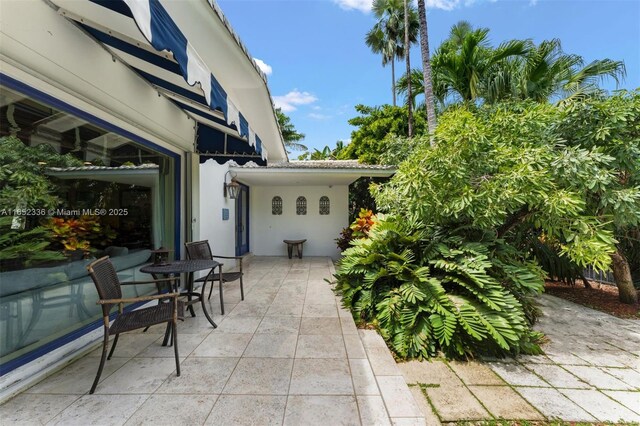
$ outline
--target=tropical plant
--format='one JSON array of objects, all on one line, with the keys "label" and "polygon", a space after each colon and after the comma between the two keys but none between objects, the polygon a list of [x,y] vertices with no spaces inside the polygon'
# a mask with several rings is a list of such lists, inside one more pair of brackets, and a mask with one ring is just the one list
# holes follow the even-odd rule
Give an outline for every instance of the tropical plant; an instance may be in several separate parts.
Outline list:
[{"label": "tropical plant", "polygon": [[[406,73],[410,74],[411,69],[410,60],[410,44],[409,23],[409,0],[404,0],[404,43],[406,50],[405,55],[406,69]],[[411,102],[407,101],[407,120],[408,138],[412,138],[414,134],[413,125],[413,108]],[[411,85],[409,79],[409,83],[407,88],[408,92],[408,99],[412,98],[411,97]]]},{"label": "tropical plant", "polygon": [[536,342],[541,336],[531,330],[530,324],[535,314],[530,298],[542,290],[542,272],[534,265],[519,259],[518,254],[494,235],[473,229],[444,230],[394,216],[389,216],[382,219],[371,228],[367,238],[353,240],[352,247],[344,252],[337,268],[337,290],[346,306],[351,309],[357,321],[375,324],[394,351],[402,358],[425,358],[434,356],[440,351],[451,357],[471,356],[479,354],[497,355],[540,352]]},{"label": "tropical plant", "polygon": [[[338,159],[357,159],[361,162],[369,164],[379,164],[381,155],[387,152],[387,138],[393,135],[402,136],[408,136],[407,121],[407,109],[403,107],[395,107],[388,105],[377,107],[371,107],[357,104],[355,108],[360,115],[349,120],[349,124],[358,128],[351,133],[351,143],[339,154]],[[426,126],[425,111],[422,109],[415,112],[414,129],[416,134],[424,133]]]},{"label": "tropical plant", "polygon": [[300,151],[309,149],[303,144],[299,142],[305,138],[305,134],[298,132],[288,116],[282,112],[281,108],[276,108],[276,114],[278,122],[283,138],[284,143],[286,148],[292,150]]},{"label": "tropical plant", "polygon": [[585,214],[600,218],[614,234],[618,242],[611,256],[611,268],[619,290],[620,300],[626,303],[635,303],[639,299],[633,285],[633,277],[640,268],[640,259],[634,248],[639,247],[640,225],[640,89],[633,92],[621,91],[610,97],[594,96],[578,101],[566,101],[561,108],[562,112],[561,120],[554,126],[558,135],[571,149],[584,149],[600,153],[609,158],[608,168],[588,170],[584,175],[578,174],[582,167],[577,164],[570,164],[570,170],[576,175],[575,180],[585,187]]},{"label": "tropical plant", "polygon": [[413,8],[409,8],[408,23],[408,29],[409,43],[404,40],[405,14],[403,0],[374,0],[372,4],[372,11],[377,20],[376,25],[365,35],[365,43],[371,49],[373,53],[381,54],[383,67],[390,62],[392,67],[392,84],[393,106],[396,106],[395,75],[395,60],[405,58],[405,54],[407,50],[406,46],[416,42],[419,25],[417,14]]},{"label": "tropical plant", "polygon": [[340,154],[345,148],[344,142],[340,140],[336,142],[336,147],[332,149],[327,145],[321,150],[314,148],[313,152],[306,151],[298,157],[298,160],[334,160],[338,158]]},{"label": "tropical plant", "polygon": [[530,102],[478,107],[468,105],[451,108],[441,116],[436,134],[438,149],[425,148],[427,141],[419,144],[388,185],[384,185],[375,196],[380,209],[408,219],[451,228],[469,226],[490,231],[511,244],[522,240],[521,235],[532,230],[558,242],[559,252],[580,266],[592,265],[601,270],[621,267],[626,278],[617,281],[622,301],[632,304],[636,296],[632,288],[628,264],[616,265],[617,259],[626,262],[614,236],[624,230],[637,227],[640,220],[640,186],[639,182],[640,150],[638,133],[640,112],[640,94],[619,94],[611,98],[560,106]]},{"label": "tropical plant", "polygon": [[484,97],[486,102],[494,103],[504,99],[531,99],[541,102],[556,100],[569,101],[573,99],[581,99],[599,91],[598,82],[607,78],[613,78],[618,84],[625,74],[624,62],[607,59],[593,61],[585,66],[583,57],[577,55],[564,53],[562,49],[560,39],[544,40],[537,47],[532,41],[526,41],[526,54],[522,56],[509,57],[497,64],[489,73],[486,80]]},{"label": "tropical plant", "polygon": [[[598,82],[608,78],[620,82],[625,76],[624,62],[609,59],[595,60],[586,65],[582,56],[564,53],[559,39],[546,40],[537,45],[530,40],[513,40],[503,43],[497,48],[492,48],[488,42],[488,29],[475,30],[468,22],[462,21],[452,27],[449,36],[438,49],[432,61],[433,96],[442,104],[447,101],[479,101],[490,103],[516,99],[532,99],[538,102],[558,101],[565,102],[574,99],[581,99],[599,92]],[[413,89],[411,96],[412,101],[425,90],[423,70],[415,69],[399,78],[396,86],[398,94],[408,96],[407,88],[409,81]]]},{"label": "tropical plant", "polygon": [[350,247],[350,244],[353,239],[353,231],[350,227],[346,227],[341,230],[339,237],[335,239],[337,247],[341,251],[343,251]]},{"label": "tropical plant", "polygon": [[[462,39],[458,39],[459,33],[455,25],[450,34],[450,39],[442,44],[435,53],[432,63],[435,72],[438,76],[437,81],[440,86],[439,91],[445,98],[450,97],[464,101],[474,101],[483,97],[484,83],[488,75],[496,64],[508,58],[524,55],[528,50],[525,41],[513,40],[501,43],[496,49],[491,47],[488,39],[489,29],[485,28],[462,31]],[[461,25],[466,27],[466,23]]]}]

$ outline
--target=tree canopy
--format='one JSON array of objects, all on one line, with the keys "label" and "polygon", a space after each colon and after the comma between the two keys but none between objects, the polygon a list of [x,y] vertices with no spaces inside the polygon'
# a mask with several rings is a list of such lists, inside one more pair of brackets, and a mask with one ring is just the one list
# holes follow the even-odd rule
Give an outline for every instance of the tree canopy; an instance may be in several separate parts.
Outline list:
[{"label": "tree canopy", "polygon": [[[468,22],[462,21],[452,27],[448,38],[440,45],[432,59],[434,94],[441,104],[463,101],[494,103],[511,99],[531,99],[541,102],[575,99],[599,92],[599,81],[610,78],[618,82],[626,76],[624,62],[609,59],[595,60],[587,64],[581,56],[564,52],[559,39],[545,40],[537,45],[532,40],[508,40],[494,48],[489,42],[489,28],[474,29]],[[423,88],[422,70],[412,70],[410,79],[412,87],[417,88],[412,95],[413,103]],[[406,73],[397,81],[398,94],[406,95],[408,82]]]}]

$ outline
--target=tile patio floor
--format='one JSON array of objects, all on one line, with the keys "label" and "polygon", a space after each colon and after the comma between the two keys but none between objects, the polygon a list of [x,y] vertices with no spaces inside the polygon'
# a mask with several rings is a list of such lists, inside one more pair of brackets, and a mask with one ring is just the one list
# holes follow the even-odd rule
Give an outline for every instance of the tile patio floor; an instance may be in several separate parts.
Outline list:
[{"label": "tile patio floor", "polygon": [[188,316],[178,326],[182,375],[176,378],[174,370],[173,348],[160,347],[164,326],[157,326],[144,333],[123,333],[113,358],[107,363],[95,395],[87,395],[99,362],[100,348],[94,351],[0,406],[0,418],[4,424],[119,425],[155,424],[224,425],[383,425],[388,424],[419,425],[426,423],[398,368],[381,338],[373,331],[357,330],[350,314],[341,308],[325,279],[331,277],[333,267],[329,258],[286,259],[253,257],[245,270],[245,301],[241,301],[238,282],[225,285],[226,315],[222,316],[215,291],[209,304],[219,328],[214,330],[198,310],[195,318]]}]

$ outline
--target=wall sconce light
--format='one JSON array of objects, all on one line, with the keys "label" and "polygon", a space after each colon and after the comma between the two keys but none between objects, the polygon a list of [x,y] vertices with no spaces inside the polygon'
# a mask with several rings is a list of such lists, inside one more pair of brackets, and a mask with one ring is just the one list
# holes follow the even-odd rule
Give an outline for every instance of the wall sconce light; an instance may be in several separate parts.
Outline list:
[{"label": "wall sconce light", "polygon": [[[223,193],[225,198],[229,197],[231,199],[236,199],[239,194],[241,186],[235,179],[235,175],[232,174],[231,171],[227,171],[224,178],[223,187]],[[227,184],[227,175],[231,175],[231,181]]]}]

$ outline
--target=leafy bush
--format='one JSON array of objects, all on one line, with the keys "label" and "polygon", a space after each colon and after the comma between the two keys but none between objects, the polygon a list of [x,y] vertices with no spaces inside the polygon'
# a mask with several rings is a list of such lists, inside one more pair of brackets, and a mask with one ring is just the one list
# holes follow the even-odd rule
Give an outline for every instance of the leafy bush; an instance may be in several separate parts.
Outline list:
[{"label": "leafy bush", "polygon": [[344,228],[337,239],[335,239],[337,247],[342,251],[343,251],[350,247],[350,244],[353,239],[353,231],[350,226]]},{"label": "leafy bush", "polygon": [[354,240],[351,247],[344,252],[337,269],[337,291],[342,295],[345,306],[352,310],[357,320],[377,324],[383,337],[400,357],[433,357],[439,350],[452,357],[468,356],[474,354],[537,353],[539,349],[535,341],[541,336],[529,329],[536,313],[530,298],[542,291],[544,274],[535,264],[521,260],[517,252],[495,236],[472,228],[447,230],[388,216],[372,227],[367,238]]},{"label": "leafy bush", "polygon": [[363,238],[367,236],[372,226],[376,223],[377,219],[373,212],[370,210],[362,208],[358,216],[349,227],[342,229],[340,236],[336,240],[338,248],[342,251],[346,250],[350,245],[351,241],[357,238]]}]

